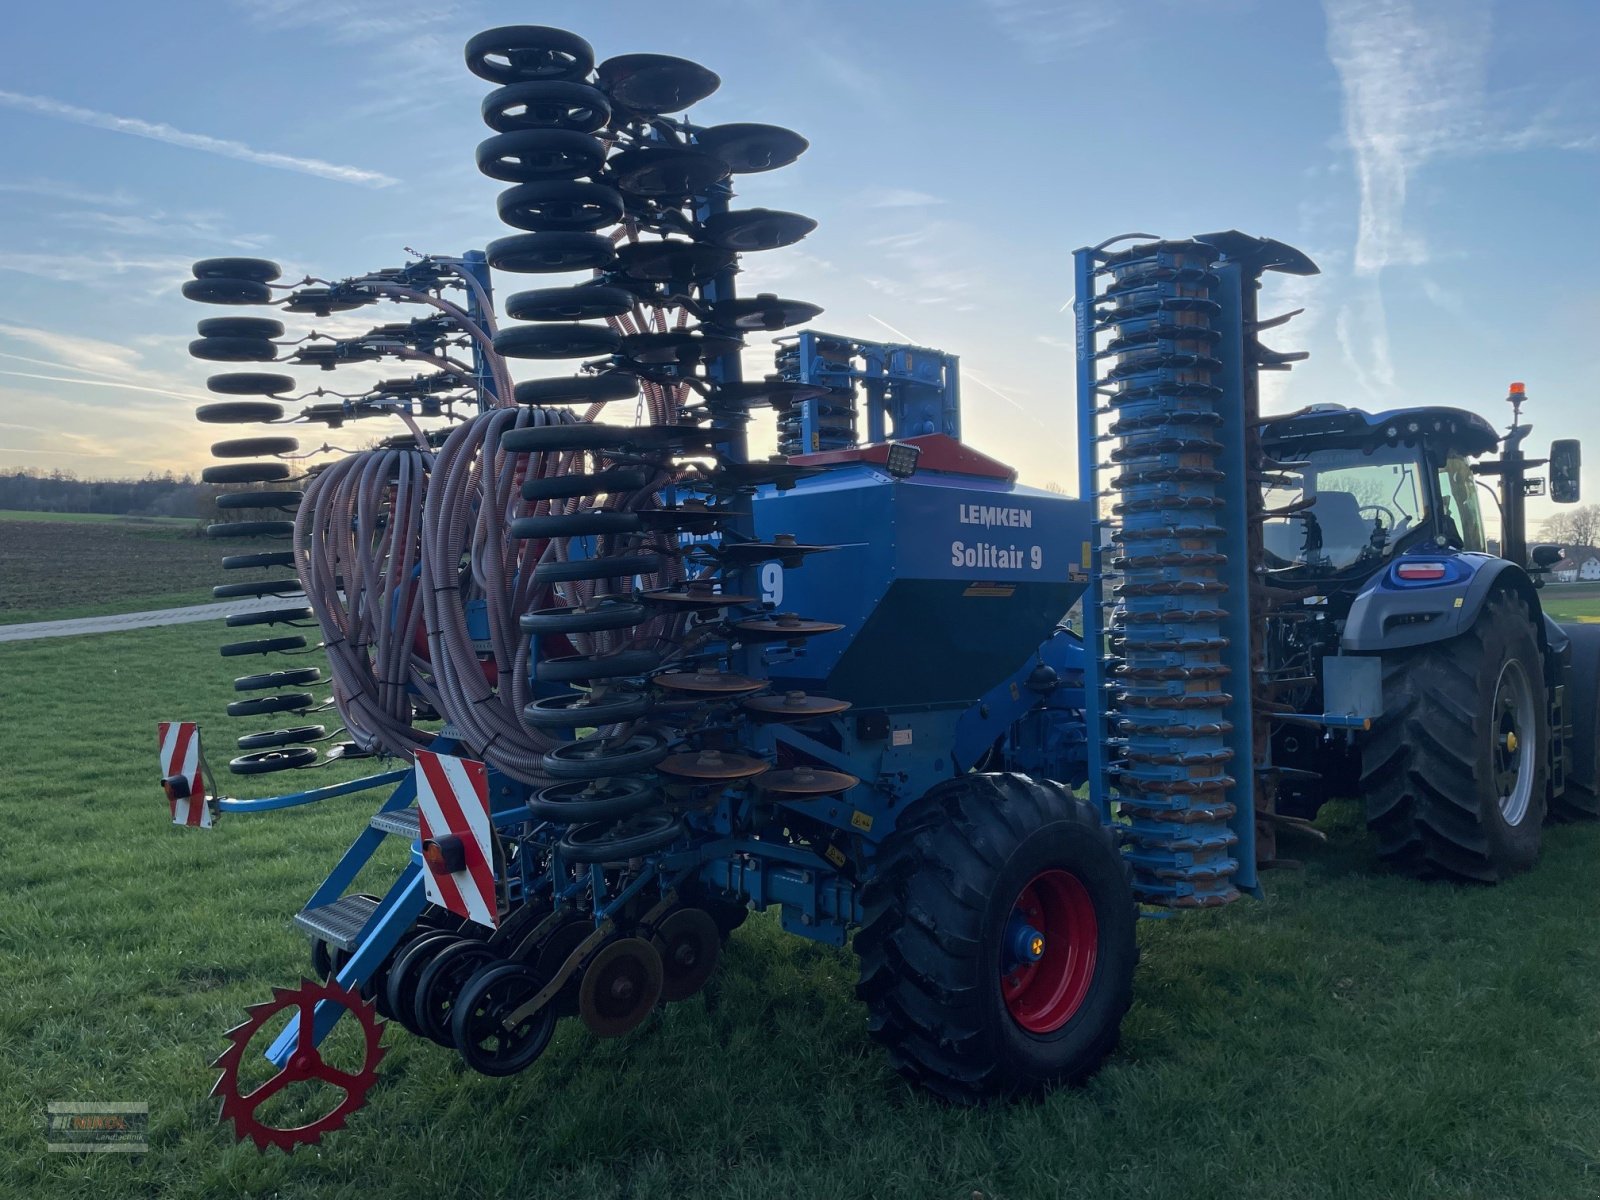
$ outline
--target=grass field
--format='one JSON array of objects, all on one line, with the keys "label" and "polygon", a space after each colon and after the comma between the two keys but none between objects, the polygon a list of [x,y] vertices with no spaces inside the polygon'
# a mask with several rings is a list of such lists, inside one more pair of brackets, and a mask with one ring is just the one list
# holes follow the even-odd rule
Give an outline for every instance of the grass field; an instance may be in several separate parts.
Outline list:
[{"label": "grass field", "polygon": [[109,518],[86,514],[23,513],[0,511],[0,624],[98,615],[209,602],[212,586],[224,580],[220,562],[223,555],[287,548],[287,543],[260,539],[213,539],[197,536],[197,521]]},{"label": "grass field", "polygon": [[1570,584],[1550,584],[1541,590],[1540,599],[1545,611],[1558,622],[1580,622],[1589,623],[1600,622],[1600,584],[1574,583]]},{"label": "grass field", "polygon": [[125,525],[194,529],[202,523],[195,518],[169,517],[130,516],[94,513],[74,513],[0,509],[0,521],[13,522],[38,522]]},{"label": "grass field", "polygon": [[[170,714],[200,717],[219,766],[239,725],[222,716],[232,666],[214,653],[223,631],[205,625],[0,646],[8,834],[0,851],[7,901],[0,927],[0,1038],[9,1070],[0,1075],[0,1196],[55,1197],[926,1197],[1576,1197],[1600,1194],[1600,947],[1591,906],[1600,827],[1551,828],[1540,868],[1497,889],[1420,885],[1382,873],[1348,809],[1324,815],[1333,842],[1302,850],[1307,869],[1269,874],[1266,899],[1140,927],[1144,955],[1120,1053],[1084,1090],[982,1112],[946,1109],[900,1083],[866,1036],[851,954],[790,939],[763,917],[737,932],[712,987],[619,1041],[600,1042],[568,1021],[540,1064],[509,1081],[475,1077],[450,1053],[395,1030],[370,1105],[317,1149],[263,1156],[216,1124],[209,1063],[246,1006],[304,972],[305,945],[288,920],[375,805],[359,797],[266,816],[231,816],[212,834],[171,828],[156,783],[154,720]],[[41,1117],[48,1100],[148,1100],[152,1149],[141,1157],[46,1155]]]}]

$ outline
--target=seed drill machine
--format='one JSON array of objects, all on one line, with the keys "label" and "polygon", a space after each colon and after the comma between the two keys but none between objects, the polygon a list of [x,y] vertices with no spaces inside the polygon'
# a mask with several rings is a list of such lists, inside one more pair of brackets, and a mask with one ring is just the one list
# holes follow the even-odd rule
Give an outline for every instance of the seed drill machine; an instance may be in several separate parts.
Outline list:
[{"label": "seed drill machine", "polygon": [[[1302,823],[1327,796],[1365,790],[1383,855],[1411,870],[1493,879],[1530,862],[1545,813],[1593,814],[1596,647],[1540,620],[1535,570],[1486,553],[1469,459],[1498,444],[1485,422],[1459,410],[1259,412],[1257,375],[1295,360],[1262,347],[1256,297],[1264,273],[1316,271],[1291,247],[1234,233],[1087,248],[1076,255],[1080,500],[1033,489],[961,438],[958,362],[940,351],[805,330],[780,336],[772,373],[745,378],[744,337],[809,324],[816,305],[735,291],[740,256],[795,244],[815,226],[799,214],[734,206],[733,179],[787,166],[808,143],[775,125],[699,125],[683,113],[721,82],[701,65],[651,53],[603,60],[571,32],[517,25],[473,37],[466,65],[490,84],[478,168],[505,183],[498,214],[518,231],[462,256],[421,256],[362,276],[284,281],[275,263],[235,258],[197,262],[187,297],[323,319],[388,300],[425,311],[358,336],[288,335],[277,317],[226,316],[200,321],[196,358],[258,367],[212,375],[200,421],[274,428],[215,444],[220,534],[255,533],[284,547],[227,559],[219,596],[264,599],[231,617],[226,657],[272,656],[270,669],[237,678],[231,717],[338,717],[240,735],[231,773],[262,776],[372,757],[382,769],[358,779],[252,800],[222,795],[191,721],[160,725],[162,783],[178,825],[377,791],[378,808],[298,914],[317,975],[253,1007],[218,1061],[223,1116],[261,1148],[314,1142],[364,1103],[382,1052],[380,1014],[494,1076],[529,1069],[564,1018],[616,1038],[701,989],[749,909],[774,909],[788,932],[856,950],[870,1031],[904,1075],[955,1102],[1009,1096],[1083,1079],[1111,1052],[1131,998],[1138,912],[1214,906],[1255,890],[1279,828]],[[287,425],[337,428],[385,417],[405,431],[308,467]],[[282,371],[392,360],[418,372],[334,391]],[[292,1126],[269,1116],[275,1094],[313,1080],[338,1094],[326,1113]],[[350,890],[387,838],[410,852],[381,895]],[[365,1060],[350,1071],[319,1052],[341,1016],[360,1023]],[[587,277],[510,293],[496,314],[495,279],[584,272]],[[278,1074],[244,1087],[244,1057],[287,1014],[265,1052]],[[752,458],[747,427],[771,410],[780,455]],[[1498,469],[1521,510],[1521,426]],[[579,365],[514,383],[508,363],[521,359]],[[1575,499],[1575,446],[1553,471]]]}]

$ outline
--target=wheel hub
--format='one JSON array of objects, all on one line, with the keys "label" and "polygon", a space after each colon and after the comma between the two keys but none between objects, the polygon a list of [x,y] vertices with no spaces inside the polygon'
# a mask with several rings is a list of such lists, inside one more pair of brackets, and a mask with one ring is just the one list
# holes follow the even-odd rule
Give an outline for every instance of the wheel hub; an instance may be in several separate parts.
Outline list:
[{"label": "wheel hub", "polygon": [[1081,1008],[1093,978],[1097,954],[1098,922],[1089,892],[1075,874],[1055,868],[1038,872],[1018,894],[1004,933],[1000,967],[1002,997],[1012,1018],[1028,1033],[1049,1034],[1065,1026]]},{"label": "wheel hub", "polygon": [[1523,665],[1517,659],[1508,659],[1501,667],[1495,690],[1492,714],[1492,766],[1499,809],[1507,824],[1518,827],[1526,817],[1530,807],[1536,762],[1536,716],[1533,705],[1533,691]]}]

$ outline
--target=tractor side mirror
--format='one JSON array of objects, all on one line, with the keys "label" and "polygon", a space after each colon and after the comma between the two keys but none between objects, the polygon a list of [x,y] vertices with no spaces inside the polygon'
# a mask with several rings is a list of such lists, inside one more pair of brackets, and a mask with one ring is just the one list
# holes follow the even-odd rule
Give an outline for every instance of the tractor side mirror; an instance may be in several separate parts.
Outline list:
[{"label": "tractor side mirror", "polygon": [[1550,497],[1556,503],[1575,503],[1580,499],[1581,443],[1576,439],[1559,439],[1552,442],[1550,454]]},{"label": "tractor side mirror", "polygon": [[1530,557],[1538,569],[1545,570],[1549,569],[1562,559],[1564,552],[1562,547],[1550,544],[1538,544],[1532,548]]}]

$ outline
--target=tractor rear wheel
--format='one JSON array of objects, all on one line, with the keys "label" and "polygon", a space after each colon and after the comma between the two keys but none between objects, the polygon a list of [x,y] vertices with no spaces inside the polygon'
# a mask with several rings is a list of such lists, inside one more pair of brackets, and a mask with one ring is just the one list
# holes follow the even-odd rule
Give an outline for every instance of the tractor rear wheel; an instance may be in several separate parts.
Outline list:
[{"label": "tractor rear wheel", "polygon": [[1562,795],[1550,799],[1549,816],[1560,821],[1590,821],[1600,818],[1600,740],[1600,625],[1567,625],[1562,628],[1571,641],[1571,664],[1566,677],[1566,711],[1572,727],[1572,739],[1566,759],[1566,786]]},{"label": "tractor rear wheel", "polygon": [[1362,787],[1368,823],[1381,859],[1413,875],[1494,882],[1532,866],[1538,857],[1547,799],[1548,719],[1541,657],[1528,604],[1512,591],[1494,592],[1470,631],[1450,641],[1384,657],[1385,712],[1362,745]]},{"label": "tractor rear wheel", "polygon": [[1130,999],[1137,954],[1134,931],[1137,914],[1126,866],[1094,807],[1058,784],[1014,774],[966,775],[936,786],[883,845],[880,866],[865,887],[866,921],[854,941],[861,968],[858,995],[869,1005],[871,1030],[902,1074],[948,1100],[965,1104],[1079,1082],[1093,1072],[1114,1048]]}]

